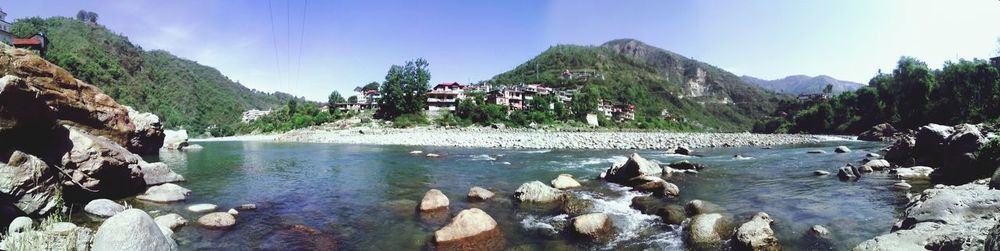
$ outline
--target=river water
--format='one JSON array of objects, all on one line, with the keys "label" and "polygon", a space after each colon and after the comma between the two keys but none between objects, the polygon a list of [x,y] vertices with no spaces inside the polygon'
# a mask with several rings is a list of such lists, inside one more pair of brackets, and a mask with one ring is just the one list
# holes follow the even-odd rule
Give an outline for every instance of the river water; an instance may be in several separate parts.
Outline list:
[{"label": "river water", "polygon": [[[557,250],[590,249],[640,250],[645,249],[684,250],[680,226],[666,224],[654,216],[644,215],[629,207],[633,197],[644,194],[593,179],[614,161],[623,161],[632,150],[535,150],[253,142],[205,142],[203,151],[165,153],[149,160],[161,160],[189,180],[181,185],[195,191],[186,202],[171,204],[157,204],[133,200],[127,203],[157,215],[177,212],[194,223],[199,215],[185,210],[185,206],[197,203],[212,203],[220,206],[220,211],[245,203],[256,203],[258,210],[241,212],[236,226],[228,230],[209,230],[191,224],[177,231],[175,237],[183,250],[408,250],[431,249],[430,241],[434,231],[442,227],[459,211],[472,207],[482,208],[500,224],[508,247],[523,250]],[[636,151],[646,158],[664,163],[685,159],[709,166],[697,174],[679,174],[666,179],[679,186],[681,193],[678,204],[697,199],[718,204],[740,224],[758,211],[766,212],[775,220],[774,229],[786,250],[802,249],[801,235],[812,225],[822,224],[834,233],[834,250],[848,249],[864,240],[888,232],[906,201],[906,192],[890,189],[895,180],[884,174],[869,175],[856,182],[844,182],[836,179],[836,170],[845,163],[859,161],[869,152],[882,148],[882,144],[853,141],[832,141],[817,144],[781,146],[766,150],[758,147],[695,149],[701,157],[670,155],[655,151]],[[586,186],[573,192],[577,197],[594,201],[593,211],[611,214],[619,234],[609,243],[592,243],[570,240],[557,233],[568,218],[555,211],[519,207],[512,202],[512,193],[521,183],[537,180],[547,183],[561,173],[571,173]],[[449,213],[442,215],[421,215],[413,210],[427,189],[441,189],[451,200]],[[497,190],[497,197],[487,202],[468,202],[465,196],[473,185]],[[441,154],[441,158],[428,158],[409,154],[416,150]],[[832,153],[836,145],[847,145],[855,151],[845,154]],[[816,177],[813,170],[829,170],[833,175]],[[827,154],[807,154],[812,149],[826,150]],[[734,159],[735,153],[752,158]],[[922,189],[927,185],[915,184],[914,189]]]}]

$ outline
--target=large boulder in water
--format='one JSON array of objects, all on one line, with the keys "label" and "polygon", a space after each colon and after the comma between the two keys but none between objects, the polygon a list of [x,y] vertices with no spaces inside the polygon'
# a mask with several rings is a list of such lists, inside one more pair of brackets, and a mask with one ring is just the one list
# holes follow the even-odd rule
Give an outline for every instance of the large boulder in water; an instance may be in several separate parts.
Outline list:
[{"label": "large boulder in water", "polygon": [[0,195],[4,201],[8,201],[24,213],[37,217],[47,214],[57,205],[55,194],[59,185],[56,174],[54,169],[49,167],[44,161],[34,156],[19,151],[15,151],[8,156],[0,158]]},{"label": "large boulder in water", "polygon": [[138,164],[142,173],[143,179],[148,186],[163,184],[168,183],[182,182],[187,180],[181,175],[176,173],[165,164],[161,162],[152,163],[148,163],[144,161],[139,161]]},{"label": "large boulder in water", "polygon": [[165,137],[163,147],[163,148],[171,150],[180,150],[189,145],[188,140],[188,135],[186,130],[164,130]]},{"label": "large boulder in water", "polygon": [[131,107],[125,106],[128,112],[128,116],[134,125],[135,129],[129,139],[127,147],[131,152],[141,154],[153,154],[158,153],[160,148],[163,146],[165,136],[161,121],[157,115],[150,113],[145,113],[137,111]]},{"label": "large boulder in water", "polygon": [[529,202],[544,203],[564,200],[566,196],[565,192],[551,187],[539,181],[533,181],[522,184],[514,193],[514,197],[518,199],[521,202]]},{"label": "large boulder in water", "polygon": [[591,213],[572,218],[570,226],[572,233],[595,241],[608,241],[613,237],[615,230],[612,219],[609,215],[602,213]]},{"label": "large boulder in water", "polygon": [[743,224],[736,230],[732,240],[733,246],[733,250],[774,251],[781,250],[781,246],[771,226],[772,220],[766,213],[760,212],[755,215],[751,220]]},{"label": "large boulder in water", "polygon": [[440,190],[436,189],[431,189],[426,192],[420,204],[420,211],[434,211],[446,209],[449,205],[449,200]]},{"label": "large boulder in water", "polygon": [[93,243],[92,250],[97,251],[113,250],[121,251],[168,250],[179,250],[177,244],[163,233],[160,228],[148,214],[138,209],[128,209],[111,217],[102,223],[95,235]]},{"label": "large boulder in water", "polygon": [[134,132],[135,128],[128,116],[128,112],[126,108],[104,93],[97,87],[74,78],[69,72],[43,59],[32,52],[7,46],[0,46],[0,57],[7,59],[0,63],[0,73],[20,78],[35,90],[37,100],[44,101],[54,114],[59,124],[72,126],[92,135],[105,137],[119,145],[126,145],[130,136]]},{"label": "large boulder in water", "polygon": [[1000,192],[989,189],[986,185],[971,183],[960,186],[946,186],[942,188],[928,189],[911,200],[900,219],[893,227],[890,233],[875,237],[858,245],[854,250],[909,250],[913,249],[950,250],[984,250],[983,244],[990,229],[996,224],[996,220],[1000,215]]},{"label": "large boulder in water", "polygon": [[483,211],[477,208],[472,208],[461,211],[458,215],[454,217],[450,223],[439,230],[434,232],[434,241],[435,245],[438,250],[503,250],[505,243],[502,233],[495,220]]},{"label": "large boulder in water", "polygon": [[125,210],[124,206],[113,201],[106,199],[97,199],[89,202],[85,205],[84,210],[88,213],[99,216],[104,217],[110,217]]},{"label": "large boulder in water", "polygon": [[644,176],[635,178],[631,183],[637,185],[633,186],[636,190],[648,192],[652,192],[654,195],[664,197],[678,197],[680,192],[678,187],[674,184],[668,182],[659,177],[655,176]]},{"label": "large boulder in water", "polygon": [[605,171],[604,178],[608,181],[621,184],[630,184],[630,181],[634,178],[653,175],[658,175],[662,173],[662,168],[654,162],[647,160],[636,153],[632,153],[625,162],[613,164],[609,169]]},{"label": "large boulder in water", "polygon": [[93,198],[99,198],[103,197],[114,198],[137,194],[145,188],[146,184],[142,176],[139,163],[143,161],[139,156],[132,153],[120,145],[116,144],[104,137],[96,136],[71,128],[69,136],[73,143],[72,149],[62,157],[62,164],[69,177],[63,184],[66,189],[65,194],[70,201],[88,201]]},{"label": "large boulder in water", "polygon": [[709,214],[700,214],[693,217],[684,228],[685,232],[685,241],[697,250],[718,250],[722,248],[723,240],[727,240],[730,236],[732,232],[732,228],[731,221],[722,215],[715,213]]},{"label": "large boulder in water", "polygon": [[574,179],[572,175],[568,174],[561,174],[551,181],[552,187],[559,189],[564,189],[580,187],[582,185]]},{"label": "large boulder in water", "polygon": [[858,140],[871,141],[887,141],[891,140],[897,131],[892,125],[887,123],[883,123],[874,126],[870,129],[858,135]]}]

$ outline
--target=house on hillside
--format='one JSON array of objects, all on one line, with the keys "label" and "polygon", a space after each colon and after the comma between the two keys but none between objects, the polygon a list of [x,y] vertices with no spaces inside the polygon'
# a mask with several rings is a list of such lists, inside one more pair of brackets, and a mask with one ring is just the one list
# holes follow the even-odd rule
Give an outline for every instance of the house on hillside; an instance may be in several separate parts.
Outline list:
[{"label": "house on hillside", "polygon": [[824,102],[828,101],[829,97],[827,95],[823,94],[802,94],[798,95],[797,99],[801,101],[814,102]]},{"label": "house on hillside", "polygon": [[620,121],[631,120],[635,120],[635,105],[631,104],[613,104],[605,100],[600,100],[597,110],[601,114],[605,116],[603,117]]},{"label": "house on hillside", "polygon": [[39,33],[27,38],[12,38],[11,43],[14,47],[19,48],[31,50],[37,52],[40,56],[44,57],[46,54],[48,42],[47,38],[45,37],[43,33]]},{"label": "house on hillside", "polygon": [[245,111],[242,115],[241,121],[245,123],[248,123],[254,121],[271,113],[273,111],[269,110],[259,110],[253,109],[251,110]]},{"label": "house on hillside", "polygon": [[487,103],[501,105],[508,107],[508,110],[519,110],[524,108],[524,92],[520,88],[508,87],[503,87],[498,89],[491,91],[487,94],[486,99]]},{"label": "house on hillside", "polygon": [[435,86],[427,94],[427,104],[429,112],[436,112],[442,110],[454,111],[456,107],[456,100],[465,99],[465,86],[456,82],[452,83],[442,83]]},{"label": "house on hillside", "polygon": [[5,20],[7,13],[2,10],[4,9],[0,8],[0,41],[10,44],[11,41],[13,37],[13,34],[9,32],[11,24]]},{"label": "house on hillside", "polygon": [[381,98],[381,93],[377,90],[363,90],[365,91],[360,91],[355,94],[356,101],[353,103],[358,104],[359,110],[375,110],[378,106],[378,102]]}]

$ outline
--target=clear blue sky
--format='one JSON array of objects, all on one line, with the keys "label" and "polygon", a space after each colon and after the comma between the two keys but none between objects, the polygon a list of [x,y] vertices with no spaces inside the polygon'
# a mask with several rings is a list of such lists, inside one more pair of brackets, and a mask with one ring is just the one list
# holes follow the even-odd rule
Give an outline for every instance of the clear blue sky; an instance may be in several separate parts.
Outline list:
[{"label": "clear blue sky", "polygon": [[[457,81],[462,83],[488,79],[527,60],[554,44],[597,45],[616,38],[634,38],[726,69],[737,74],[772,79],[794,74],[825,75],[866,84],[878,69],[891,70],[899,56],[915,56],[936,68],[951,59],[995,56],[1000,34],[1000,0],[915,1],[911,0],[885,1],[854,0],[840,1],[759,0],[747,1],[543,1],[525,0],[497,1],[312,1],[298,0],[272,0],[270,10],[267,0],[227,1],[180,0],[176,1],[132,0],[124,1],[34,0],[0,2],[0,6],[9,14],[8,20],[32,16],[72,16],[81,8],[99,13],[99,23],[130,38],[145,49],[162,49],[219,69],[222,73],[252,88],[269,92],[281,91],[321,101],[333,90],[348,94],[353,87],[383,79],[388,66],[421,56],[429,61],[433,83]],[[300,39],[305,15],[304,39]]]}]

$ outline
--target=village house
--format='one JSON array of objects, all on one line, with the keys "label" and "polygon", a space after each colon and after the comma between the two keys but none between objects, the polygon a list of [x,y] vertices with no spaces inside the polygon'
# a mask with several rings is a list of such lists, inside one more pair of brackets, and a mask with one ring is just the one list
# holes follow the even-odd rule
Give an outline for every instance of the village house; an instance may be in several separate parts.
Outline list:
[{"label": "village house", "polygon": [[456,100],[465,99],[465,91],[464,93],[465,86],[456,82],[451,83],[442,83],[433,87],[431,91],[427,93],[427,103],[428,111],[433,113],[442,110],[454,111],[456,108]]},{"label": "village house", "polygon": [[356,104],[358,104],[361,110],[373,110],[378,108],[378,102],[381,98],[381,93],[377,90],[367,90],[359,92],[355,95],[356,99]]},{"label": "village house", "polygon": [[518,88],[512,87],[503,87],[492,91],[488,93],[486,99],[487,103],[501,105],[508,107],[509,110],[519,110],[524,108],[524,102],[523,91]]},{"label": "village house", "polygon": [[273,111],[269,110],[265,110],[267,111],[261,110],[254,109],[243,112],[241,120],[242,122],[247,123],[254,121],[258,119],[271,113]]},{"label": "village house", "polygon": [[597,111],[601,114],[607,118],[616,120],[620,121],[631,120],[635,120],[635,105],[629,104],[613,104],[605,100],[599,100]]},{"label": "village house", "polygon": [[11,43],[14,47],[19,48],[26,49],[34,51],[44,58],[46,54],[48,42],[47,38],[45,37],[43,33],[39,33],[27,38],[12,38]]},{"label": "village house", "polygon": [[0,8],[0,41],[10,44],[11,41],[13,37],[13,34],[9,32],[9,31],[11,24],[8,22],[6,20],[7,13],[2,10],[4,9]]}]

